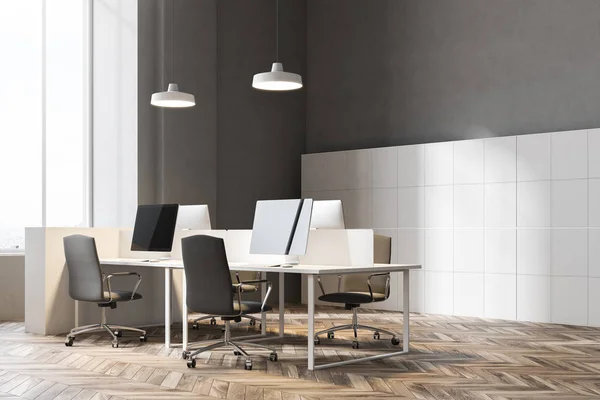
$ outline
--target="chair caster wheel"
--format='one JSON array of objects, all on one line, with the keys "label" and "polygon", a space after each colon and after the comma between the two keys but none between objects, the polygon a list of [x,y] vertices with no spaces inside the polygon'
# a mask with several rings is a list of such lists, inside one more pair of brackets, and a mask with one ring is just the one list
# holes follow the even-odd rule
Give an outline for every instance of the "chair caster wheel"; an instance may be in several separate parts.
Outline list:
[{"label": "chair caster wheel", "polygon": [[352,346],[353,349],[358,349],[359,347],[359,342],[357,341],[353,341]]},{"label": "chair caster wheel", "polygon": [[249,323],[250,326],[254,326],[256,325],[256,321],[252,319],[251,319]]},{"label": "chair caster wheel", "polygon": [[275,362],[278,360],[278,356],[277,353],[274,352],[269,355],[269,360]]},{"label": "chair caster wheel", "polygon": [[317,345],[321,344],[320,343],[320,340],[317,336],[314,340],[314,344]]},{"label": "chair caster wheel", "polygon": [[183,351],[181,355],[181,358],[184,360],[186,360],[190,354],[191,353],[187,351]]},{"label": "chair caster wheel", "polygon": [[235,354],[233,355],[240,356],[242,355],[242,353],[236,350],[237,351],[232,352]]},{"label": "chair caster wheel", "polygon": [[396,337],[393,337],[391,340],[392,345],[398,345],[400,344],[400,340]]},{"label": "chair caster wheel", "polygon": [[199,325],[197,323],[193,323],[195,324],[192,324],[191,328],[194,330],[198,330],[199,329]]},{"label": "chair caster wheel", "polygon": [[118,330],[114,332],[115,336],[119,338],[121,338],[123,336],[123,332]]},{"label": "chair caster wheel", "polygon": [[140,338],[140,342],[147,342],[147,335],[145,334],[143,335],[141,335]]},{"label": "chair caster wheel", "polygon": [[328,332],[327,334],[327,338],[330,339],[334,339],[335,335],[334,336],[334,332]]},{"label": "chair caster wheel", "polygon": [[374,339],[379,340],[380,338],[380,334],[379,332],[375,332],[373,336]]},{"label": "chair caster wheel", "polygon": [[119,346],[119,345],[118,341],[113,341],[112,344],[112,348],[118,348]]},{"label": "chair caster wheel", "polygon": [[67,337],[67,339],[65,341],[65,346],[70,347],[72,346],[74,341],[74,337]]},{"label": "chair caster wheel", "polygon": [[210,325],[216,325],[217,323],[215,318],[211,318],[210,321]]},{"label": "chair caster wheel", "polygon": [[196,360],[194,359],[187,361],[187,367],[190,368],[196,368]]},{"label": "chair caster wheel", "polygon": [[245,370],[252,370],[252,361],[249,359],[247,359],[245,363]]}]

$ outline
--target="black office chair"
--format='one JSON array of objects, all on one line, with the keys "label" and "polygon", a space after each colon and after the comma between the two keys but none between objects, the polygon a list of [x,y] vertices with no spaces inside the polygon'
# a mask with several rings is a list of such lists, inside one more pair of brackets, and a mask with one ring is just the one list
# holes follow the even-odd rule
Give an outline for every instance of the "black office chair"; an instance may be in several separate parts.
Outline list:
[{"label": "black office chair", "polygon": [[[243,281],[260,280],[260,273],[249,271],[239,271],[233,272],[232,270],[231,275],[232,280],[239,284]],[[211,315],[207,315],[195,319],[190,327],[195,330],[199,329],[199,322],[205,320],[210,319],[210,325],[218,325],[215,317]],[[256,292],[259,286],[247,284],[243,284],[241,288],[242,293]],[[242,314],[241,318],[249,319],[250,326],[255,326],[258,321],[260,329],[261,320],[251,315]],[[232,289],[234,293],[238,290],[236,287],[232,285]]]},{"label": "black office chair", "polygon": [[[63,239],[65,255],[69,278],[69,294],[73,300],[96,303],[102,310],[101,323],[73,328],[66,337],[65,346],[72,346],[76,335],[105,330],[112,336],[112,348],[118,347],[118,338],[122,336],[122,331],[131,331],[140,333],[140,339],[143,343],[147,341],[146,331],[136,328],[106,324],[106,308],[116,309],[118,303],[141,299],[142,295],[137,290],[142,279],[140,275],[134,272],[119,272],[106,275],[101,270],[94,238],[82,235],[71,235]],[[130,276],[135,274],[138,278],[133,291],[111,290],[111,278],[116,277]]]},{"label": "black office chair", "polygon": [[[352,346],[355,349],[359,348],[357,333],[358,329],[373,331],[373,339],[380,339],[380,332],[392,336],[391,343],[397,346],[400,342],[395,333],[384,329],[358,324],[357,311],[361,304],[385,301],[390,295],[390,273],[377,273],[373,274],[358,274],[338,275],[338,291],[333,293],[325,293],[320,277],[316,277],[322,293],[318,300],[328,302],[345,304],[345,309],[353,311],[352,323],[344,325],[337,326],[317,332],[314,337],[315,344],[320,344],[319,335],[327,333],[328,339],[333,339],[335,331],[352,329],[354,333],[354,338]],[[374,259],[375,263],[389,264],[391,260],[391,238],[380,235],[374,235]],[[344,290],[342,292],[342,282]]]},{"label": "black office chair", "polygon": [[[187,294],[186,301],[189,310],[219,317],[225,322],[224,339],[215,343],[201,348],[183,352],[182,357],[188,360],[187,365],[191,369],[196,367],[196,356],[201,353],[222,347],[230,347],[234,349],[234,354],[246,356],[245,367],[248,371],[252,369],[252,362],[248,354],[242,347],[252,347],[270,351],[270,361],[277,361],[277,353],[266,346],[253,343],[236,343],[231,340],[230,321],[239,321],[243,314],[262,313],[272,309],[266,305],[271,289],[271,283],[266,280],[255,280],[233,284],[230,273],[223,239],[204,235],[196,235],[182,239],[182,252],[186,281]],[[253,301],[242,301],[242,286],[246,284],[254,285],[259,283],[268,285],[266,296],[262,303]],[[232,299],[231,285],[236,288],[235,299]]]}]

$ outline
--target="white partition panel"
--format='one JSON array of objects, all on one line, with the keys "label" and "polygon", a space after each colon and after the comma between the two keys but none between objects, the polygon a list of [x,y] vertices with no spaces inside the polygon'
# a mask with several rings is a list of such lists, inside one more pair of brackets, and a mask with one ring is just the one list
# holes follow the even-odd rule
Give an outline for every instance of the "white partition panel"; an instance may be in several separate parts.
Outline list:
[{"label": "white partition panel", "polygon": [[[597,292],[600,273],[600,129],[592,129],[426,144],[303,155],[302,160],[302,196],[318,200],[339,199],[343,202],[347,229],[369,228],[393,238],[393,262],[423,263],[423,271],[411,271],[411,311],[547,322],[600,325],[600,309]],[[392,290],[397,292],[381,307],[402,310],[401,276],[392,279]]]}]

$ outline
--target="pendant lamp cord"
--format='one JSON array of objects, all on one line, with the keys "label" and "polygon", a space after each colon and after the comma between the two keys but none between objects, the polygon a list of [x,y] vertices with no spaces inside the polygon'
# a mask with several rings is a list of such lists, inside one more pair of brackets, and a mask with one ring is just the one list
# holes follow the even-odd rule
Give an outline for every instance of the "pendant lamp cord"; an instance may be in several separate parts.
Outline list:
[{"label": "pendant lamp cord", "polygon": [[174,26],[175,22],[175,18],[174,11],[175,13],[174,6],[174,0],[171,1],[172,15],[172,75],[173,79],[172,82],[176,82],[175,77],[175,50],[174,39],[175,31]]},{"label": "pendant lamp cord", "polygon": [[276,62],[279,62],[279,36],[278,38],[279,32],[279,25],[278,21],[279,7],[279,0],[276,0]]}]

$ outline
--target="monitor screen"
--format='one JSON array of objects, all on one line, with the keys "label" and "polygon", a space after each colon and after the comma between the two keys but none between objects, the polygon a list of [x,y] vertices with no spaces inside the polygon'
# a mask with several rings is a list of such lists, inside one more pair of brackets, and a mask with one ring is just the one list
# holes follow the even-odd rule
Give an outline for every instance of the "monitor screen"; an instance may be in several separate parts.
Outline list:
[{"label": "monitor screen", "polygon": [[311,228],[320,229],[345,229],[344,215],[341,200],[315,200],[313,204],[311,223]]},{"label": "monitor screen", "polygon": [[178,210],[177,221],[175,230],[210,230],[211,228],[210,216],[209,214],[208,205],[180,205]]},{"label": "monitor screen", "polygon": [[255,212],[250,250],[250,254],[289,255],[304,255],[306,251],[312,208],[312,199],[291,199],[289,200],[275,200],[257,201]]},{"label": "monitor screen", "polygon": [[133,235],[131,249],[133,251],[143,251],[170,252],[172,248],[174,234],[178,211],[178,204],[164,204],[162,205],[142,205],[138,206]]}]

